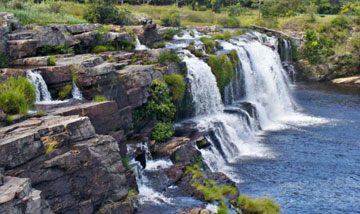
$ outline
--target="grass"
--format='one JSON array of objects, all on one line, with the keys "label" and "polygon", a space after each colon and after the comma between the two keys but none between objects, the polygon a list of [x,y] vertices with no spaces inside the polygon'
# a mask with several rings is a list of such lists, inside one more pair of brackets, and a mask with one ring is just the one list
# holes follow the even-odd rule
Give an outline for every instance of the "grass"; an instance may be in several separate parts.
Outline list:
[{"label": "grass", "polygon": [[24,9],[17,9],[9,7],[5,7],[3,3],[0,3],[0,12],[8,12],[12,13],[24,24],[37,24],[41,25],[56,24],[77,24],[86,23],[86,21],[81,18],[83,11],[86,6],[85,4],[78,4],[70,2],[58,2],[61,4],[61,8],[60,13],[52,13],[50,8],[52,3],[49,1],[45,1],[39,4],[35,4],[28,2],[23,4]]},{"label": "grass", "polygon": [[264,198],[252,199],[245,195],[241,195],[237,200],[232,202],[233,205],[241,209],[247,213],[252,214],[278,214],[280,210],[280,206],[275,203],[270,199]]},{"label": "grass", "polygon": [[49,57],[48,65],[51,66],[55,66],[57,62],[56,58],[52,56]]},{"label": "grass", "polygon": [[159,62],[161,65],[165,65],[167,63],[171,62],[175,62],[180,64],[182,61],[179,57],[176,52],[176,50],[172,49],[171,50],[161,53],[159,58]]},{"label": "grass", "polygon": [[67,98],[70,94],[72,90],[72,85],[68,84],[69,85],[64,85],[66,86],[62,87],[58,94],[59,99],[63,100]]},{"label": "grass", "polygon": [[17,79],[13,77],[4,82],[0,86],[0,106],[6,114],[16,114],[20,113],[26,115],[28,111],[29,107],[33,106],[35,101],[36,94],[34,86],[25,78],[21,77]]},{"label": "grass", "polygon": [[47,155],[48,154],[54,151],[54,149],[58,147],[59,144],[58,141],[55,140],[49,137],[43,137],[41,140],[43,143],[45,147],[45,151]]},{"label": "grass", "polygon": [[5,122],[7,125],[11,125],[15,120],[14,116],[12,115],[7,115],[5,121]]},{"label": "grass", "polygon": [[128,158],[123,158],[122,160],[122,164],[125,169],[128,170],[130,169],[130,162]]}]

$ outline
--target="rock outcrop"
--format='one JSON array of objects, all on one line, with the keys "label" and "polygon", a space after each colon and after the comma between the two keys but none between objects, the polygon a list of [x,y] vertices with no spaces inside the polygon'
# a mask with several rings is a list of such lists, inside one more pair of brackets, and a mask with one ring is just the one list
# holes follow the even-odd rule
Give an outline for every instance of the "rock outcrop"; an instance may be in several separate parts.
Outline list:
[{"label": "rock outcrop", "polygon": [[102,205],[112,202],[120,204],[131,213],[134,208],[132,201],[127,200],[128,191],[137,187],[128,185],[135,183],[130,181],[134,176],[128,176],[123,166],[118,145],[114,138],[107,136],[97,135],[94,128],[87,117],[71,116],[48,116],[40,118],[35,118],[0,129],[0,166],[5,168],[5,176],[29,178],[33,187],[38,190],[42,191],[44,198],[50,204],[51,210],[57,213],[93,213],[100,209]]},{"label": "rock outcrop", "polygon": [[16,213],[33,214],[37,213],[46,214],[54,214],[50,207],[48,203],[42,196],[41,191],[33,189],[31,186],[30,179],[26,178],[20,178],[8,176],[4,178],[4,183],[2,186],[0,183],[0,213],[14,214]]},{"label": "rock outcrop", "polygon": [[199,208],[193,208],[185,211],[179,212],[175,213],[177,214],[215,214],[215,213],[207,209]]}]

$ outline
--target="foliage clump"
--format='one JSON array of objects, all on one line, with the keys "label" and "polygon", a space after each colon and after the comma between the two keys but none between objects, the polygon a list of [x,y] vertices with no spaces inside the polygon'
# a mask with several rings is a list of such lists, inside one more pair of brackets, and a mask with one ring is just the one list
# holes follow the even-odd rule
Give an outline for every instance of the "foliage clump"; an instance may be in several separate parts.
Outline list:
[{"label": "foliage clump", "polygon": [[72,85],[68,84],[69,85],[66,85],[63,87],[61,89],[58,93],[58,95],[59,99],[63,100],[67,98],[67,96],[68,98],[72,90]]},{"label": "foliage clump", "polygon": [[184,97],[186,84],[185,83],[183,76],[182,76],[178,74],[172,74],[168,75],[164,75],[164,79],[168,86],[169,86],[172,96],[173,101],[177,102],[181,102],[182,101]]},{"label": "foliage clump", "polygon": [[228,17],[225,19],[220,20],[220,23],[223,27],[228,28],[239,28],[240,26],[240,21],[235,17]]},{"label": "foliage clump", "polygon": [[0,68],[4,68],[9,66],[10,62],[9,58],[5,55],[4,54],[0,54]]},{"label": "foliage clump", "polygon": [[244,212],[251,214],[278,214],[280,210],[280,206],[275,203],[270,199],[265,198],[253,199],[252,199],[245,195],[241,195],[237,200],[232,202],[234,206],[239,208]]},{"label": "foliage clump", "polygon": [[57,62],[56,58],[52,56],[50,56],[48,60],[48,66],[55,66]]},{"label": "foliage clump", "polygon": [[203,44],[204,44],[206,51],[206,53],[210,54],[214,54],[215,52],[215,41],[210,38],[205,37],[201,37],[200,39]]},{"label": "foliage clump", "polygon": [[182,34],[181,29],[169,28],[168,30],[167,28],[161,36],[163,40],[172,40],[175,35],[181,36]]},{"label": "foliage clump", "polygon": [[161,53],[159,58],[159,62],[162,66],[163,65],[170,62],[175,62],[180,64],[182,61],[176,52],[176,50],[172,49],[171,50]]},{"label": "foliage clump", "polygon": [[36,92],[34,86],[25,78],[21,77],[17,79],[13,77],[4,82],[0,86],[0,106],[6,114],[16,114],[20,113],[26,115],[28,111],[28,109],[34,105],[36,97]]},{"label": "foliage clump", "polygon": [[94,102],[104,102],[109,100],[104,96],[102,95],[96,95],[93,99]]},{"label": "foliage clump", "polygon": [[179,27],[181,24],[179,12],[175,10],[170,10],[162,15],[160,19],[162,23],[162,25],[169,27],[171,26],[174,27]]},{"label": "foliage clump", "polygon": [[152,132],[152,138],[156,141],[165,141],[172,137],[174,133],[174,128],[171,122],[158,122],[154,127],[153,131]]},{"label": "foliage clump", "polygon": [[303,52],[304,57],[308,59],[311,63],[315,64],[321,62],[324,56],[330,56],[334,54],[334,52],[331,48],[333,47],[333,41],[327,38],[322,37],[318,37],[316,31],[312,30],[307,30],[305,34],[305,46]]},{"label": "foliage clump", "polygon": [[227,55],[223,55],[215,56],[213,55],[209,57],[209,59],[208,63],[211,68],[212,73],[213,73],[216,78],[217,84],[220,91],[223,94],[225,86],[229,84],[234,77],[234,73],[233,65],[228,56]]},{"label": "foliage clump", "polygon": [[111,24],[124,25],[128,25],[135,24],[135,18],[132,13],[128,10],[124,8],[119,9],[110,2],[105,3],[99,2],[93,4],[88,7],[84,14],[84,19],[85,19],[91,23]]}]

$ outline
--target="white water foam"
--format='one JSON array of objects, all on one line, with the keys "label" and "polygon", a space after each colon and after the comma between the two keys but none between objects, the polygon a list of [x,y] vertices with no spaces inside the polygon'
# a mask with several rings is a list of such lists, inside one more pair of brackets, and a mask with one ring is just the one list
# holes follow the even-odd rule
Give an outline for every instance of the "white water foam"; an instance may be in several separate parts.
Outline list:
[{"label": "white water foam", "polygon": [[140,41],[136,36],[136,41],[135,50],[147,50],[148,49],[146,45],[142,45],[140,42]]}]

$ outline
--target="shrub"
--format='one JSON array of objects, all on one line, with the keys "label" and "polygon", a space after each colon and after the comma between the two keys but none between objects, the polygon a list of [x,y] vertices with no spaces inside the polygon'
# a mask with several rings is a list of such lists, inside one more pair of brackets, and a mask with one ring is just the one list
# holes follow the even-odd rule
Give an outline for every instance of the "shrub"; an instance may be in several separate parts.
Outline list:
[{"label": "shrub", "polygon": [[204,55],[203,51],[199,50],[195,50],[194,55],[197,57],[203,57]]},{"label": "shrub", "polygon": [[117,49],[114,46],[107,44],[103,45],[98,45],[96,46],[92,49],[92,53],[99,53],[107,51],[114,51]]},{"label": "shrub", "polygon": [[212,39],[205,37],[201,37],[200,39],[203,44],[204,44],[206,51],[206,53],[210,54],[214,54],[215,52],[215,41],[212,40]]},{"label": "shrub", "polygon": [[164,79],[165,81],[168,85],[171,90],[172,94],[172,99],[177,102],[181,102],[183,99],[185,91],[185,87],[186,85],[184,79],[181,75],[177,74],[172,74],[170,75],[164,75]]},{"label": "shrub", "polygon": [[176,108],[171,99],[168,87],[167,87],[166,83],[160,80],[154,80],[151,87],[149,91],[150,95],[148,99],[147,103],[135,110],[133,116],[133,124],[135,125],[142,120],[147,119],[154,119],[159,120],[163,122],[171,122],[174,117],[176,112]]},{"label": "shrub", "polygon": [[330,56],[334,54],[334,52],[331,48],[333,45],[333,41],[328,38],[323,37],[325,36],[319,36],[319,38],[314,30],[307,30],[305,34],[305,46],[303,52],[304,57],[308,59],[313,64],[321,62],[322,58],[325,56]]},{"label": "shrub", "polygon": [[217,214],[229,214],[231,213],[227,210],[226,206],[226,203],[220,203],[218,207]]},{"label": "shrub", "polygon": [[135,24],[135,18],[132,13],[128,10],[123,8],[119,10],[116,6],[109,4],[93,4],[88,7],[84,14],[84,19],[92,23],[112,24],[123,25],[128,25]]},{"label": "shrub", "polygon": [[94,102],[103,102],[108,101],[107,98],[101,95],[96,95],[93,99]]},{"label": "shrub", "polygon": [[241,195],[234,203],[233,201],[233,205],[241,209],[247,213],[252,214],[278,214],[280,210],[280,206],[274,203],[272,200],[264,198],[256,199],[251,199],[247,196],[245,195]]},{"label": "shrub", "polygon": [[52,3],[51,3],[49,8],[49,12],[54,13],[60,13],[62,5],[59,3],[54,2]]},{"label": "shrub", "polygon": [[162,35],[162,39],[165,40],[172,40],[175,35],[181,36],[181,29],[168,28],[170,29],[166,29],[164,33]]},{"label": "shrub", "polygon": [[12,77],[0,85],[0,106],[6,114],[16,114],[20,113],[26,115],[28,111],[29,107],[33,106],[35,101],[36,95],[35,89],[33,85],[25,78],[20,78],[16,79]]},{"label": "shrub", "polygon": [[48,65],[51,66],[55,66],[57,61],[56,62],[56,58],[52,56],[49,57]]},{"label": "shrub", "polygon": [[172,137],[172,136],[174,133],[174,129],[172,123],[168,122],[158,122],[154,127],[153,131],[152,132],[152,138],[156,141],[165,141]]},{"label": "shrub", "polygon": [[231,50],[229,54],[228,55],[231,62],[233,66],[233,68],[237,68],[239,65],[239,58],[236,50]]},{"label": "shrub", "polygon": [[72,85],[66,85],[59,91],[58,95],[59,99],[63,100],[67,98],[67,96],[68,98],[72,90]]},{"label": "shrub", "polygon": [[220,22],[221,25],[226,28],[239,28],[240,26],[240,21],[235,17],[229,17],[225,19],[221,19]]},{"label": "shrub", "polygon": [[178,11],[174,10],[170,10],[162,15],[160,19],[162,24],[163,25],[168,27],[171,26],[175,27],[179,27],[181,23],[180,20],[180,16]]},{"label": "shrub", "polygon": [[171,50],[161,53],[159,58],[159,62],[162,66],[163,65],[170,62],[175,62],[180,64],[182,61],[179,57],[174,49],[171,49]]},{"label": "shrub", "polygon": [[164,48],[166,45],[166,44],[163,40],[162,42],[156,43],[153,45],[152,44],[152,48],[156,49],[160,48]]},{"label": "shrub", "polygon": [[233,78],[234,76],[234,71],[233,66],[229,58],[225,55],[221,55],[217,56],[210,56],[209,61],[209,65],[211,68],[213,74],[215,75],[218,87],[221,93],[223,94],[225,86],[229,84]]},{"label": "shrub", "polygon": [[10,61],[6,55],[2,54],[0,54],[0,68],[8,67],[10,63]]}]

